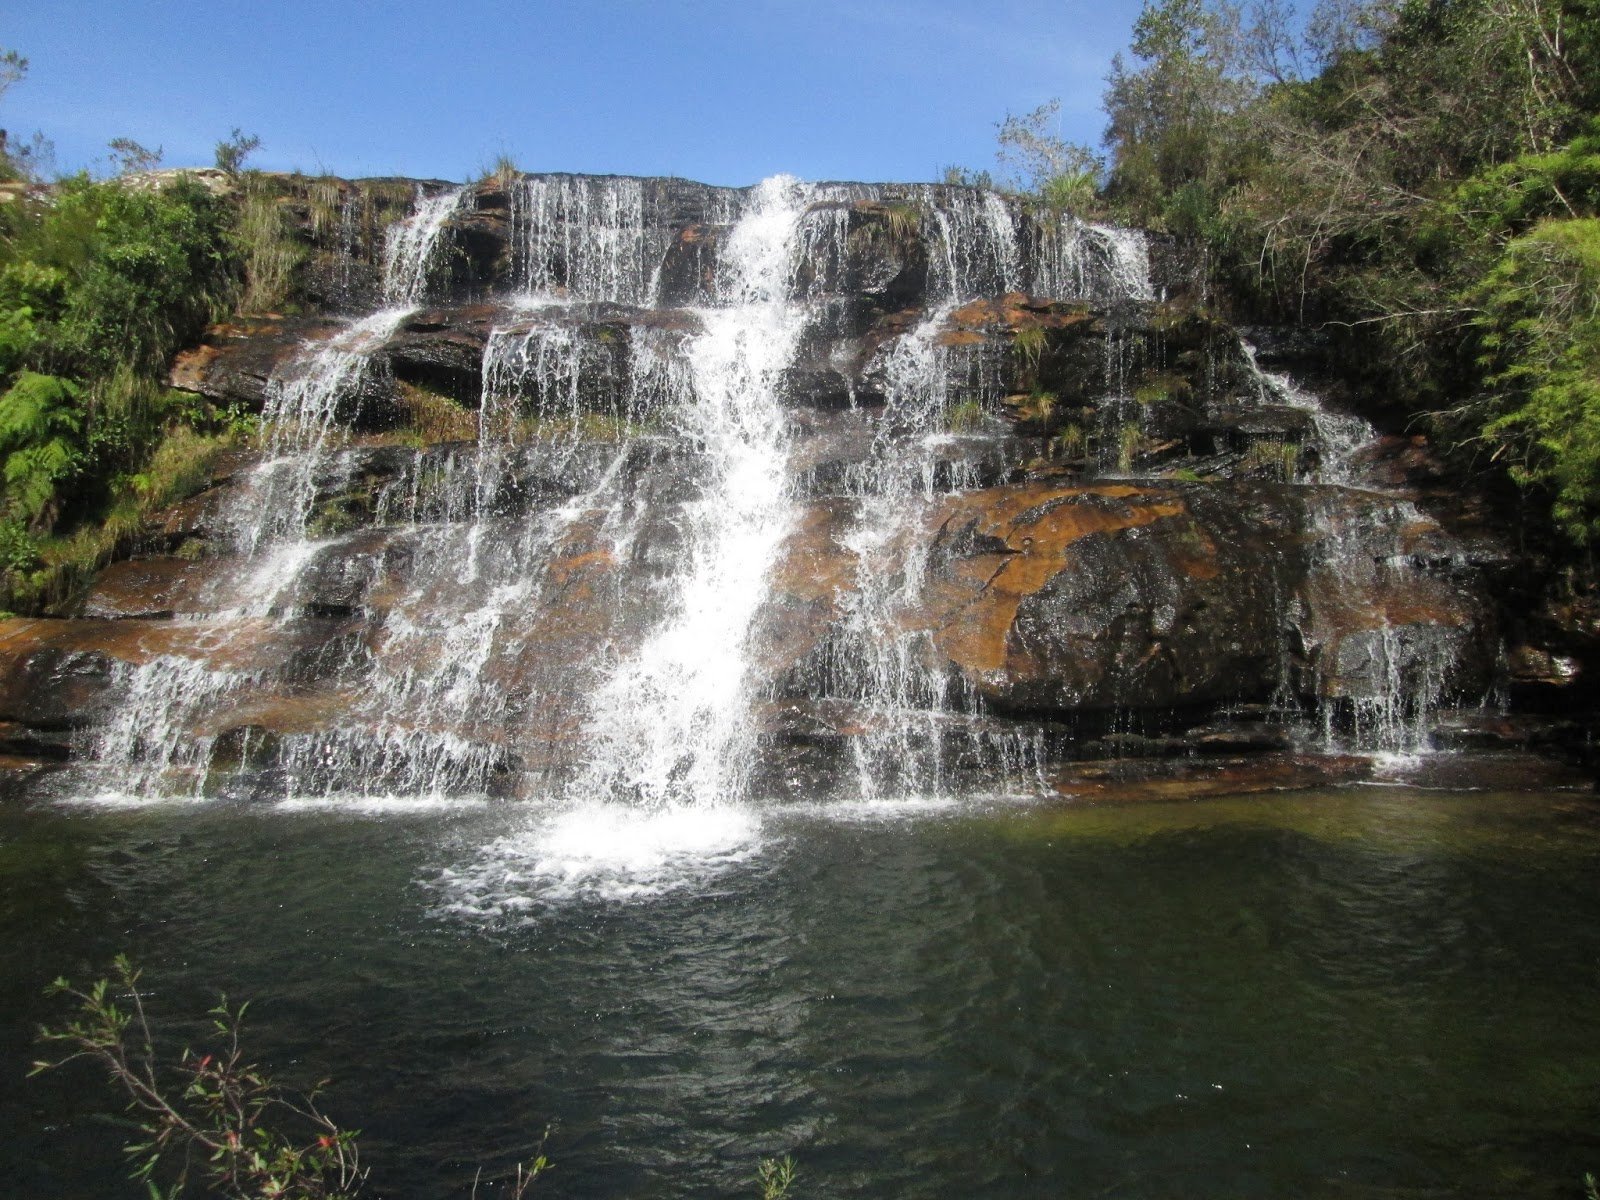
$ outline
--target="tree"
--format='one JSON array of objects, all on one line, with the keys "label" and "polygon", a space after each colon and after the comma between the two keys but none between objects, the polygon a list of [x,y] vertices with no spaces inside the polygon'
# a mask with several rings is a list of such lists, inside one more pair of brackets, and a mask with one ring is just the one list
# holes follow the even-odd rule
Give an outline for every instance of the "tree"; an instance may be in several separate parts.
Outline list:
[{"label": "tree", "polygon": [[215,166],[230,175],[239,175],[247,158],[261,146],[261,139],[255,135],[245,135],[240,127],[234,127],[228,139],[217,142],[215,149]]},{"label": "tree", "polygon": [[1131,48],[1136,64],[1131,66],[1120,54],[1114,59],[1104,104],[1109,119],[1105,139],[1112,153],[1110,191],[1128,201],[1138,216],[1186,232],[1198,232],[1229,179],[1230,162],[1247,152],[1249,141],[1235,117],[1257,92],[1241,65],[1238,10],[1224,3],[1209,7],[1201,0],[1147,0],[1134,27]]},{"label": "tree", "polygon": [[0,96],[24,78],[29,68],[29,61],[13,49],[0,52]]},{"label": "tree", "polygon": [[[6,130],[0,128],[0,180],[36,179],[53,157],[53,146],[41,133],[36,133],[26,142],[19,145],[12,143]],[[14,49],[0,51],[0,97],[25,78],[30,63]]]},{"label": "tree", "polygon": [[163,156],[162,146],[151,150],[131,138],[116,138],[108,143],[108,148],[111,152],[115,172],[118,176],[152,170],[159,165]]},{"label": "tree", "polygon": [[1055,210],[1080,214],[1095,202],[1099,176],[1105,164],[1089,147],[1065,141],[1050,130],[1059,112],[1060,100],[1054,99],[1024,115],[1008,114],[999,125],[997,159],[1007,172],[1002,181],[1019,191],[1028,192]]}]

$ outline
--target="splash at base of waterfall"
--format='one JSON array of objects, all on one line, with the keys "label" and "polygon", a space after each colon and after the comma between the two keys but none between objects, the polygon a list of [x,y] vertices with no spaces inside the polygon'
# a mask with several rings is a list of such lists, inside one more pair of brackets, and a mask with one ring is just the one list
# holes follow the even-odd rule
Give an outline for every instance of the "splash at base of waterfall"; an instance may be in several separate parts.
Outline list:
[{"label": "splash at base of waterfall", "polygon": [[525,820],[521,828],[501,836],[477,851],[469,863],[441,871],[434,883],[437,912],[474,923],[511,924],[533,919],[548,905],[577,901],[621,902],[646,900],[686,889],[702,892],[719,874],[757,859],[767,844],[759,814],[749,807],[721,804],[671,805],[652,811],[601,801]]}]

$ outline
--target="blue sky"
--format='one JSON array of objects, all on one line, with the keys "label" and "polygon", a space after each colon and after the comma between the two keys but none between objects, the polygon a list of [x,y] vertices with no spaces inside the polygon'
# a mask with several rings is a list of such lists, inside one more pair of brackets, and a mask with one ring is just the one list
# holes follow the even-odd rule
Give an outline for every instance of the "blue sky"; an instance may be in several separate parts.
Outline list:
[{"label": "blue sky", "polygon": [[1063,137],[1097,142],[1103,125],[1098,102],[1112,54],[1125,45],[1138,0],[995,0],[967,4],[948,0],[597,0],[321,1],[8,0],[0,25],[0,44],[31,59],[29,77],[0,100],[0,124],[18,138],[40,129],[55,142],[58,170],[92,167],[115,136],[164,147],[166,165],[210,165],[213,144],[237,125],[263,139],[252,166],[350,175],[395,174],[462,179],[478,174],[504,152],[523,169],[681,175],[713,183],[744,184],[782,170],[810,179],[930,180],[946,164],[993,168],[995,122],[1059,96]]}]

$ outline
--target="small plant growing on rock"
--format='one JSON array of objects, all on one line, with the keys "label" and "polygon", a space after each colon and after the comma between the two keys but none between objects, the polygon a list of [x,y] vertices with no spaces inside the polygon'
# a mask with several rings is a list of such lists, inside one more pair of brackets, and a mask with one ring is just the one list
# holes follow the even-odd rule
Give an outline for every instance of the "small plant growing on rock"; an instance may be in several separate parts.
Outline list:
[{"label": "small plant growing on rock", "polygon": [[945,425],[952,432],[968,432],[978,427],[982,422],[985,414],[983,406],[975,400],[967,400],[954,405],[945,413]]},{"label": "small plant growing on rock", "polygon": [[1131,469],[1134,459],[1143,441],[1141,428],[1137,422],[1126,422],[1119,428],[1117,440],[1117,471],[1125,473]]},{"label": "small plant growing on rock", "polygon": [[1251,442],[1245,453],[1243,462],[1246,467],[1263,471],[1280,480],[1287,481],[1294,479],[1299,463],[1302,449],[1298,442],[1273,439]]},{"label": "small plant growing on rock", "polygon": [[1095,208],[1098,198],[1098,188],[1096,176],[1093,171],[1086,169],[1066,172],[1045,180],[1039,187],[1039,202],[1050,212],[1057,215],[1085,216]]},{"label": "small plant growing on rock", "polygon": [[922,216],[921,210],[915,205],[907,203],[899,203],[886,206],[888,229],[893,238],[901,242],[913,242],[921,236]]},{"label": "small plant growing on rock", "polygon": [[1013,343],[1020,363],[1030,372],[1037,372],[1048,347],[1048,337],[1044,329],[1037,326],[1031,326],[1015,330],[1013,337]]},{"label": "small plant growing on rock", "polygon": [[1069,459],[1081,456],[1087,447],[1087,436],[1082,426],[1075,422],[1069,422],[1058,431],[1051,442],[1051,448],[1058,457]]},{"label": "small plant growing on rock", "polygon": [[500,153],[489,167],[485,169],[480,177],[480,182],[494,184],[504,188],[514,182],[520,173],[520,169],[510,154]]}]

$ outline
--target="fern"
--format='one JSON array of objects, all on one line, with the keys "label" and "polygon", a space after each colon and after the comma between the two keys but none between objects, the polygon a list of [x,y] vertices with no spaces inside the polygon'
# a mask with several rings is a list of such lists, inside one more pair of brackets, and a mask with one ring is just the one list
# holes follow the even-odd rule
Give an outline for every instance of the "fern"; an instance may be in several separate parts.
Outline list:
[{"label": "fern", "polygon": [[0,452],[6,455],[3,468],[5,506],[8,513],[32,526],[42,524],[57,506],[59,486],[74,477],[83,466],[83,449],[79,435],[83,422],[77,406],[80,391],[68,381],[26,371],[0,400]]},{"label": "fern", "polygon": [[82,426],[81,411],[76,407],[82,390],[68,380],[32,372],[23,372],[0,400],[0,453],[9,453],[64,436],[76,437]]}]

